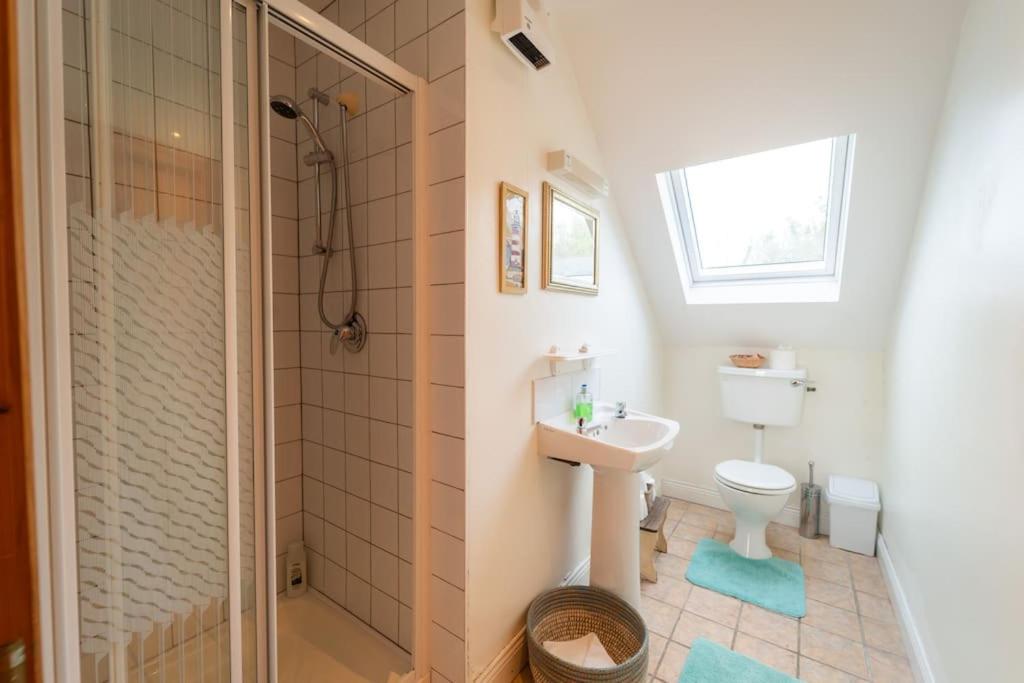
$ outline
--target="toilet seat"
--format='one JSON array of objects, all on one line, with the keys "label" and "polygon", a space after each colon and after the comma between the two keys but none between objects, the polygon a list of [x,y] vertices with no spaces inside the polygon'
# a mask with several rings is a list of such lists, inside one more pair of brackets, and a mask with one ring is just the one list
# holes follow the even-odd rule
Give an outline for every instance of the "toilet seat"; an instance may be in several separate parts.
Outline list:
[{"label": "toilet seat", "polygon": [[790,473],[776,466],[745,460],[728,460],[716,465],[714,474],[716,481],[723,485],[736,490],[759,495],[787,495],[796,489],[796,480]]}]

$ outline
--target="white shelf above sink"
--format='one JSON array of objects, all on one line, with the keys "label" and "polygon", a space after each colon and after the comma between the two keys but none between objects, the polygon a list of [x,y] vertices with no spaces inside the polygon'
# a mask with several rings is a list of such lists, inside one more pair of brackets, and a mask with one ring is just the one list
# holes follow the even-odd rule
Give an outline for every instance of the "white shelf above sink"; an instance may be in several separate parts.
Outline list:
[{"label": "white shelf above sink", "polygon": [[585,345],[578,350],[572,351],[566,351],[562,350],[557,347],[553,347],[543,356],[549,361],[551,373],[553,375],[557,374],[557,367],[559,363],[578,361],[582,361],[583,368],[589,370],[592,366],[595,359],[606,356],[613,355],[616,351],[609,349],[590,349]]}]

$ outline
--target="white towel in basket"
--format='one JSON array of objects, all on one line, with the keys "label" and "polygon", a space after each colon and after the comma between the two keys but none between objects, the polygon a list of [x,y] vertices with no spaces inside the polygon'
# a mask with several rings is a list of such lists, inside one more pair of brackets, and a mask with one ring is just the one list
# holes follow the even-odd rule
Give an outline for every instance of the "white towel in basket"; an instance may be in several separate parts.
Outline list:
[{"label": "white towel in basket", "polygon": [[616,664],[608,654],[597,635],[592,632],[578,639],[566,641],[544,641],[543,645],[545,649],[560,659],[574,665],[589,668],[607,668],[616,666]]}]

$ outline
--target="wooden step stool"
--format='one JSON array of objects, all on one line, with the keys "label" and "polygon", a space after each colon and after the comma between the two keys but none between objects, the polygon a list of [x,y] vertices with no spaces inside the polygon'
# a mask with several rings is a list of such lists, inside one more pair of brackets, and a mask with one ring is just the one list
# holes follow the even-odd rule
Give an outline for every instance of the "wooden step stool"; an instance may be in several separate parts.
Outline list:
[{"label": "wooden step stool", "polygon": [[654,563],[654,552],[667,552],[667,542],[663,531],[670,503],[668,498],[662,496],[655,499],[650,512],[640,523],[640,573],[642,579],[652,582],[657,582],[657,573]]}]

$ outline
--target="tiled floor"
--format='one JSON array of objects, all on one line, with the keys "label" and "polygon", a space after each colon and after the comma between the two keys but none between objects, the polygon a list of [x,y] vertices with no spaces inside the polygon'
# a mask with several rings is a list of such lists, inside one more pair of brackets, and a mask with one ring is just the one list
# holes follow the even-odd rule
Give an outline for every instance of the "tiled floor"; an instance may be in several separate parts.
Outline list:
[{"label": "tiled floor", "polygon": [[[771,524],[767,539],[777,557],[802,563],[806,576],[807,614],[802,620],[792,619],[691,584],[684,579],[689,559],[699,539],[709,537],[726,542],[732,538],[733,520],[729,512],[674,500],[665,529],[670,551],[657,557],[658,583],[642,583],[642,611],[650,632],[651,652],[649,671],[653,682],[676,683],[694,638],[703,636],[807,682],[872,681],[894,683],[913,682],[902,639],[877,559],[830,548],[827,538],[803,540],[793,528]],[[530,681],[526,671],[521,680]]]}]

